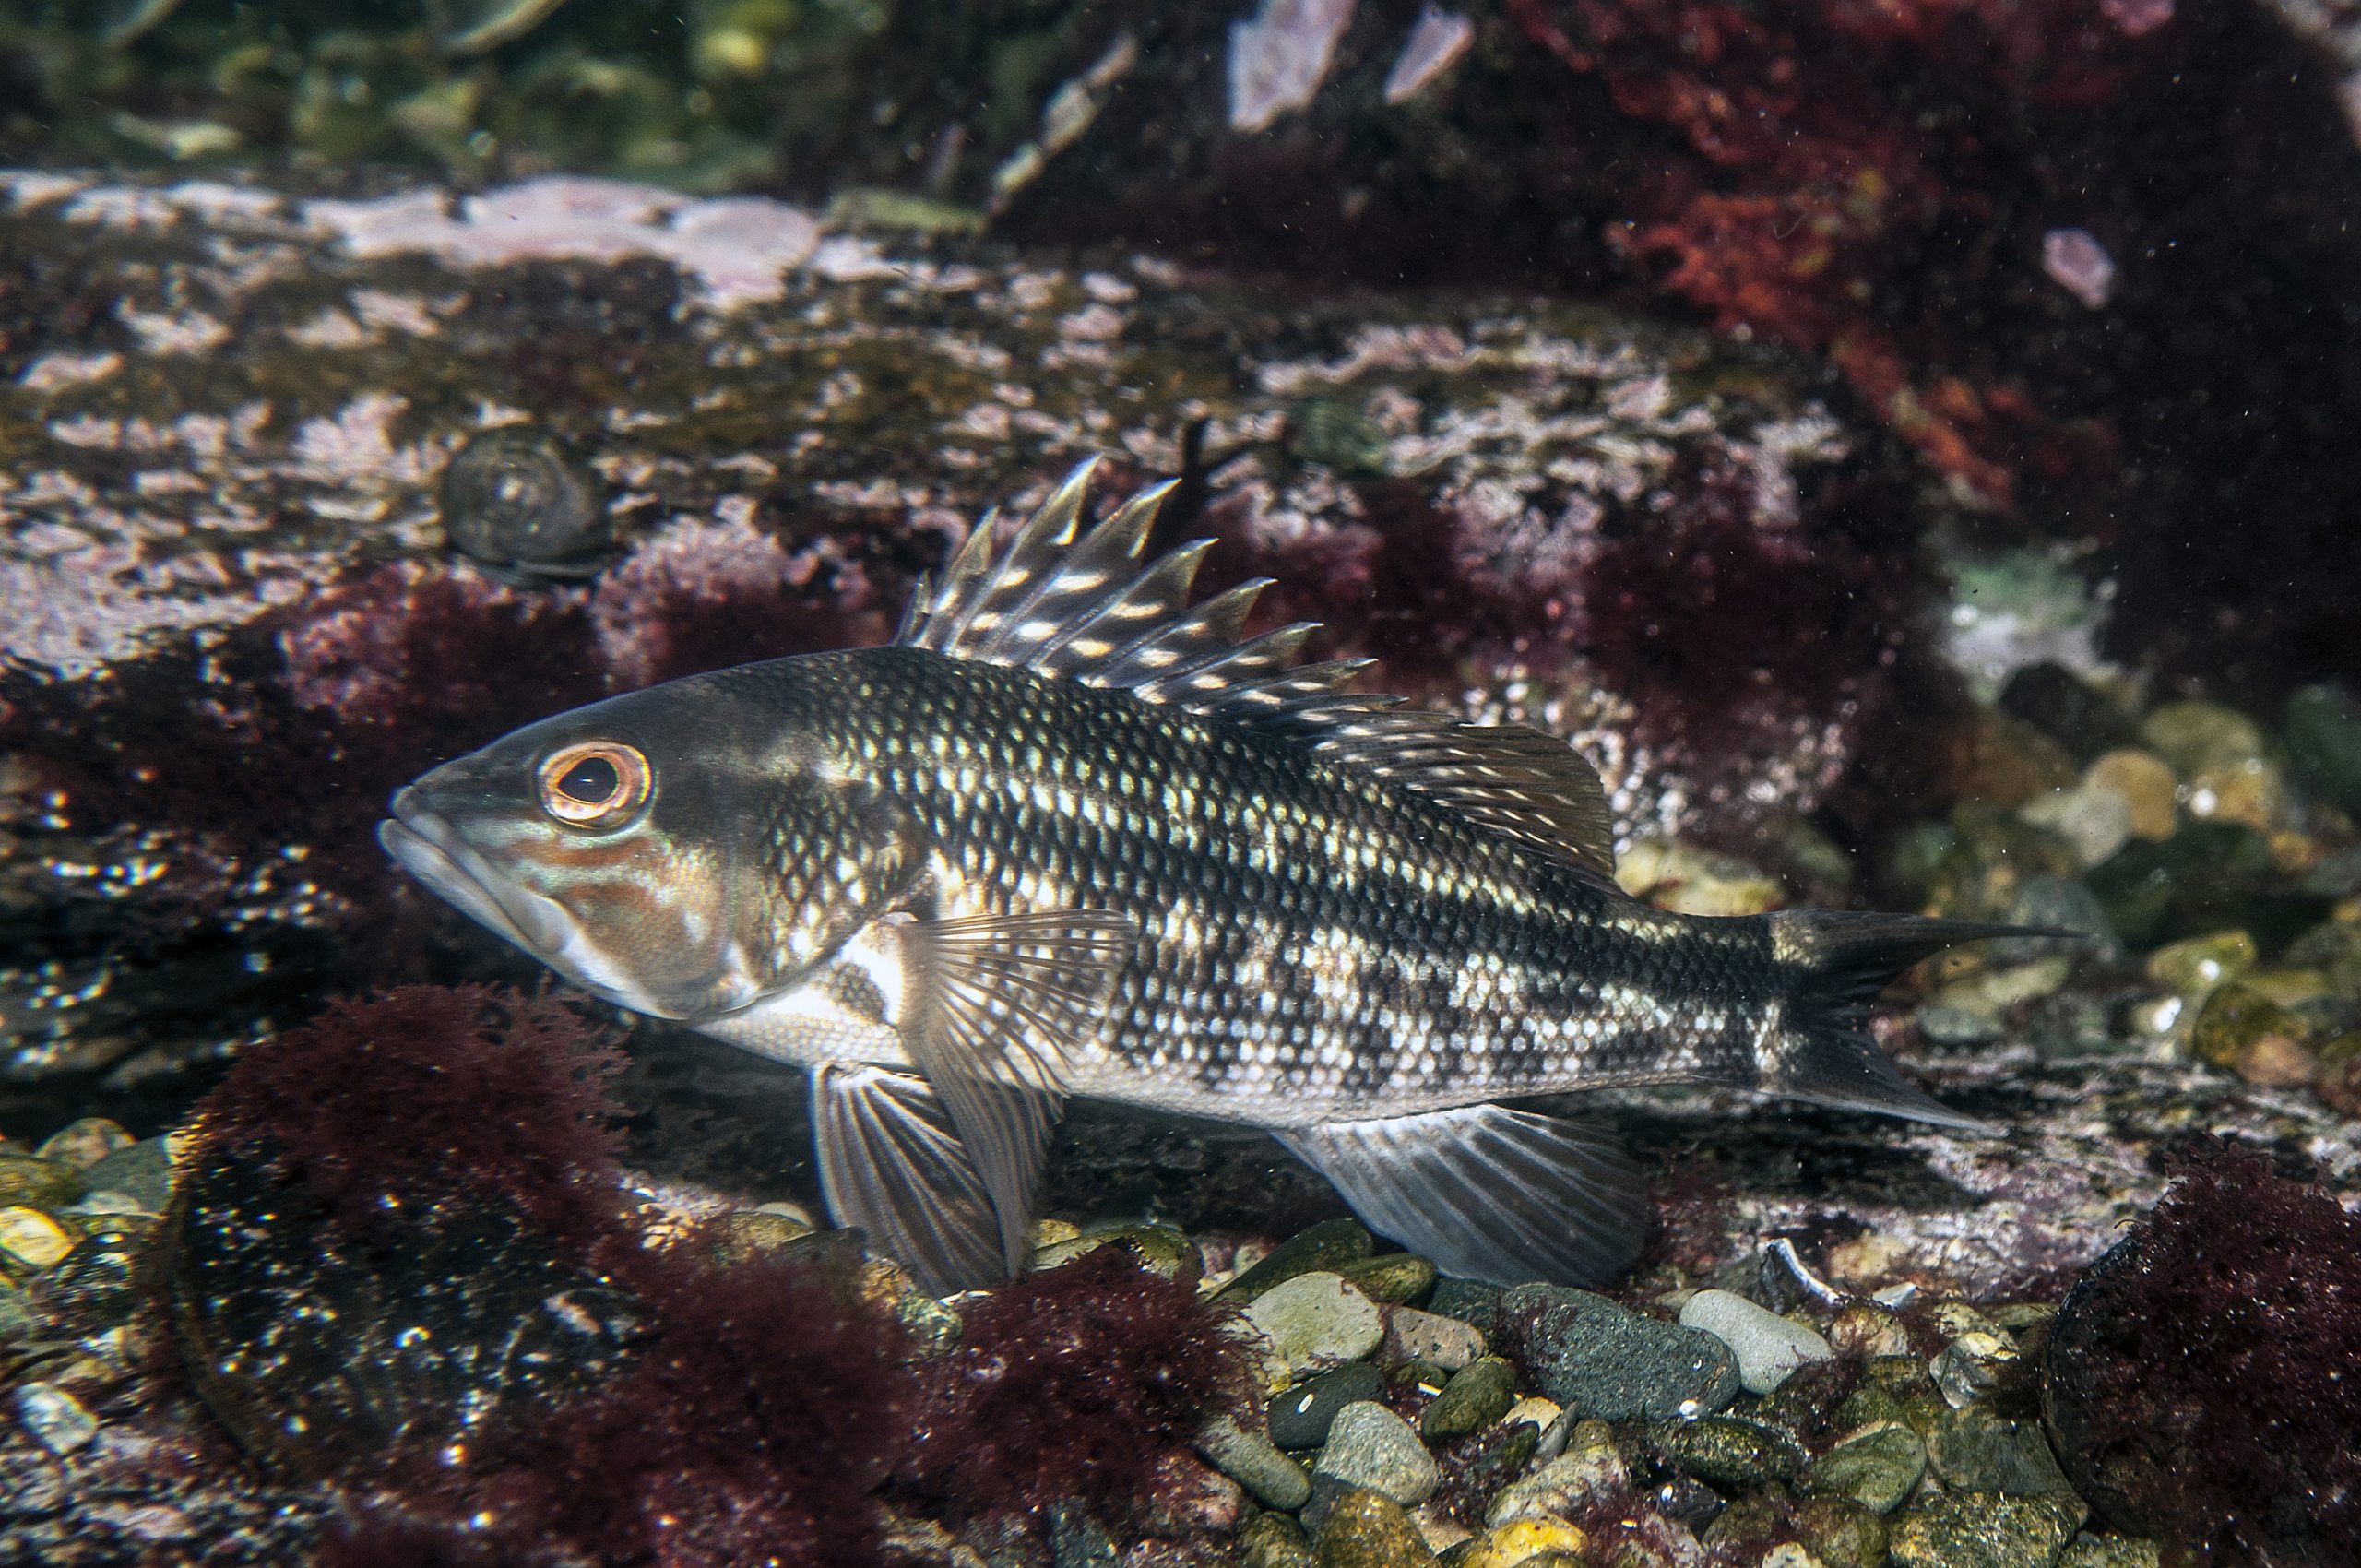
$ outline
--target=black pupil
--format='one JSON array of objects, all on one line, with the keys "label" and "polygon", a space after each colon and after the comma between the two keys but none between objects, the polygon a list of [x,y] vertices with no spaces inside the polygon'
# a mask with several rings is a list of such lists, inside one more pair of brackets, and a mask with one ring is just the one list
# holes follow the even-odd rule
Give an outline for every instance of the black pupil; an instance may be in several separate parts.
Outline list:
[{"label": "black pupil", "polygon": [[621,775],[614,763],[607,757],[593,755],[577,760],[557,779],[557,789],[569,799],[585,805],[602,805],[614,799],[621,788]]}]

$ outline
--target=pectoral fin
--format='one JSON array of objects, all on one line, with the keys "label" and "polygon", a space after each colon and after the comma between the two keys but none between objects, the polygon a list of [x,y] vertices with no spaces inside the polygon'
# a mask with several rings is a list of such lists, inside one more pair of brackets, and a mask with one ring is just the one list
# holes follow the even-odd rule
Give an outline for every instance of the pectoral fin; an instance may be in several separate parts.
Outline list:
[{"label": "pectoral fin", "polygon": [[1430,1258],[1445,1274],[1508,1286],[1537,1280],[1575,1285],[1601,1284],[1628,1266],[1640,1252],[1649,1210],[1644,1182],[1615,1139],[1593,1126],[1489,1105],[1389,1119],[1333,1123],[1276,1133],[1279,1141],[1328,1179],[1370,1228]]},{"label": "pectoral fin", "polygon": [[876,1248],[906,1265],[927,1292],[942,1295],[991,1283],[1004,1271],[997,1218],[991,1201],[943,1106],[922,1078],[865,1065],[829,1063],[813,1073],[813,1114],[823,1194],[836,1220],[863,1229]]},{"label": "pectoral fin", "polygon": [[1062,1099],[1070,1052],[1097,1034],[1119,974],[1136,943],[1137,928],[1128,918],[1095,911],[1051,912],[916,922],[904,933],[903,949],[911,982],[906,1038],[911,1059],[941,1099],[997,1214],[1005,1265],[1013,1274],[1027,1256],[1041,1167]]}]

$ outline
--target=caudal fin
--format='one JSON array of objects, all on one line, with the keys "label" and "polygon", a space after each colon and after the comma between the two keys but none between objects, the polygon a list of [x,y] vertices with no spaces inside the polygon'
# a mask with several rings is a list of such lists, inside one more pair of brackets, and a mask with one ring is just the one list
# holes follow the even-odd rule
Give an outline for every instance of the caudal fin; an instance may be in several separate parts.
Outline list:
[{"label": "caudal fin", "polygon": [[1886,984],[1908,967],[1953,944],[2003,937],[2087,940],[2073,932],[1992,923],[1958,921],[1907,915],[1806,909],[1772,913],[1775,954],[1797,976],[1788,997],[1782,1039],[1759,1085],[1763,1090],[1834,1107],[1865,1111],[1978,1131],[1995,1131],[1989,1124],[1949,1109],[1909,1083],[1865,1031],[1869,1005]]}]

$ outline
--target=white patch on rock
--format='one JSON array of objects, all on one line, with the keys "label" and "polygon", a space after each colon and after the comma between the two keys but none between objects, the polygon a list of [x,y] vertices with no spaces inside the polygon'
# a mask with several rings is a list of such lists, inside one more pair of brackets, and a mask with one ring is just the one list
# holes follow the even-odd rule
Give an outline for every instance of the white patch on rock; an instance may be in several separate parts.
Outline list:
[{"label": "white patch on rock", "polygon": [[1383,84],[1383,98],[1390,106],[1406,102],[1448,71],[1465,55],[1473,42],[1474,27],[1465,16],[1428,4],[1424,6]]},{"label": "white patch on rock", "polygon": [[180,315],[138,311],[126,302],[118,302],[116,315],[139,338],[143,350],[157,355],[203,354],[216,348],[230,338],[230,328],[219,319],[197,310]]},{"label": "white patch on rock", "polygon": [[2081,228],[2065,228],[2047,231],[2043,239],[2043,267],[2047,276],[2092,310],[2103,309],[2108,302],[2117,275],[2116,264],[2096,238]]},{"label": "white patch on rock", "polygon": [[1228,62],[1230,127],[1242,134],[1255,134],[1266,128],[1283,114],[1308,107],[1331,67],[1335,46],[1351,22],[1355,0],[1265,0],[1253,19],[1231,24]]},{"label": "white patch on rock", "polygon": [[666,259],[696,279],[703,303],[716,311],[777,298],[785,291],[786,274],[806,264],[837,269],[874,264],[873,253],[858,249],[824,257],[821,223],[801,208],[763,197],[700,199],[624,181],[552,175],[466,197],[454,217],[445,192],[415,192],[374,201],[314,201],[304,204],[303,220],[312,231],[337,238],[350,254],[365,257],[421,251],[455,267],[500,266],[532,260],[583,260],[610,264],[638,256]]},{"label": "white patch on rock", "polygon": [[32,361],[18,377],[18,386],[30,392],[42,393],[101,380],[115,373],[122,366],[122,356],[112,351],[91,354],[50,353]]}]

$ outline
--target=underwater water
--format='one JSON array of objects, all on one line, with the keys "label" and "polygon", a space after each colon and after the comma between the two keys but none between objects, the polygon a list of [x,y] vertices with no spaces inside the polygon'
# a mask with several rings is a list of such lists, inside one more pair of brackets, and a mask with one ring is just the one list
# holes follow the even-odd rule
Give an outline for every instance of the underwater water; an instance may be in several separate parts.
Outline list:
[{"label": "underwater water", "polygon": [[[2361,1562],[2361,9],[2286,0],[432,0],[415,5],[0,2],[0,1563],[1391,1568],[2094,1568]],[[666,683],[837,649],[777,676]]]}]

